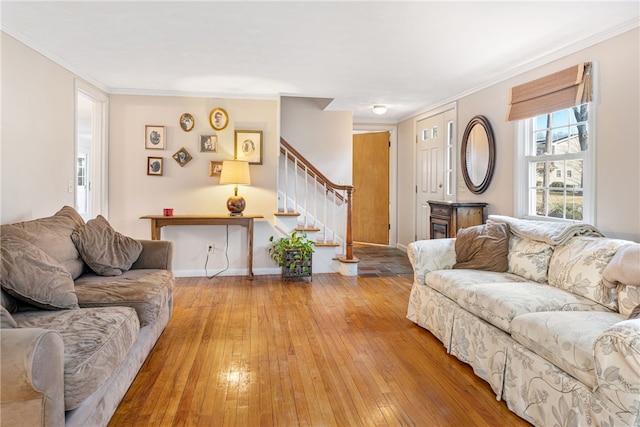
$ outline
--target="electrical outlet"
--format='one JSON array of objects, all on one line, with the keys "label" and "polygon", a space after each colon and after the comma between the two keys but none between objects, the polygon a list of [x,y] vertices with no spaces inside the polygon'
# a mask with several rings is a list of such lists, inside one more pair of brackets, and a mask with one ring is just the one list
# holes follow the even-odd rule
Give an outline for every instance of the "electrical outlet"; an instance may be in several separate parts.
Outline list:
[{"label": "electrical outlet", "polygon": [[215,245],[212,243],[208,243],[207,246],[207,253],[209,254],[213,254],[215,249]]}]

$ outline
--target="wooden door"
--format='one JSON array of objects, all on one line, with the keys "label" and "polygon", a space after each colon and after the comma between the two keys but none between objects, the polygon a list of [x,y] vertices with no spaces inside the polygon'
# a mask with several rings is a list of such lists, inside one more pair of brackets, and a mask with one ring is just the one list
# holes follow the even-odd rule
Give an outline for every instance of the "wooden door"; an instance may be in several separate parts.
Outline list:
[{"label": "wooden door", "polygon": [[353,138],[353,183],[354,187],[353,200],[353,241],[389,245],[389,162],[390,136],[389,132],[376,132],[378,133],[356,134]]},{"label": "wooden door", "polygon": [[444,200],[445,163],[444,158],[446,130],[444,126],[445,119],[443,113],[416,122],[416,140],[417,144],[416,155],[416,180],[417,184],[416,217],[416,236],[417,240],[429,239],[430,232],[429,223],[430,210],[428,200]]}]

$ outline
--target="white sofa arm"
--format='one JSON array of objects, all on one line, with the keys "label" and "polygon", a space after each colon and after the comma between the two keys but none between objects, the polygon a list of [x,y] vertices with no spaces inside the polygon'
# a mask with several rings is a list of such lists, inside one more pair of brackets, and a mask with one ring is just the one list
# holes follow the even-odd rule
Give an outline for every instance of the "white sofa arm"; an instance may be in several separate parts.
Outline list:
[{"label": "white sofa arm", "polygon": [[640,320],[634,319],[620,322],[603,332],[596,340],[594,344],[594,353],[596,373],[597,392],[607,397],[616,407],[616,412],[630,425],[640,425]]},{"label": "white sofa arm", "polygon": [[420,240],[409,244],[407,252],[414,271],[414,279],[416,283],[425,284],[425,275],[431,271],[447,269],[451,269],[456,262],[455,243],[455,238]]},{"label": "white sofa arm", "polygon": [[59,333],[37,328],[0,329],[0,349],[2,356],[1,360],[0,381],[2,385],[0,395],[2,415],[0,421],[1,426],[65,426],[64,395],[64,345]]}]

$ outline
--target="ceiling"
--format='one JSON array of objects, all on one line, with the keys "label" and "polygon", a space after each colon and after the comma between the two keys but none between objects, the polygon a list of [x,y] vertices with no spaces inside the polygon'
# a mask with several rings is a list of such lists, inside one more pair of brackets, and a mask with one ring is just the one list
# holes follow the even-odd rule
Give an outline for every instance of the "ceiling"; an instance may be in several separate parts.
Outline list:
[{"label": "ceiling", "polygon": [[[280,95],[328,99],[327,110],[353,112],[355,122],[395,122],[449,101],[638,26],[640,3],[636,0],[623,2],[601,1],[538,2],[530,1],[467,2],[331,1],[246,2],[94,1],[1,2],[1,29],[109,93],[222,97],[274,98]],[[375,116],[371,111],[373,104],[386,104],[389,110],[385,116]]]}]

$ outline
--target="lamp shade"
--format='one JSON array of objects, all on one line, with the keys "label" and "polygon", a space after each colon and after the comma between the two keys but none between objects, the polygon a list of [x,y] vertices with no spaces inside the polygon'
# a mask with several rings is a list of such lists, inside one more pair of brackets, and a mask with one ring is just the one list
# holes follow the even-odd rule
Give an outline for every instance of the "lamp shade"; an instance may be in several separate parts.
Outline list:
[{"label": "lamp shade", "polygon": [[249,163],[245,161],[231,160],[225,160],[222,164],[222,169],[220,177],[219,184],[251,184]]}]

